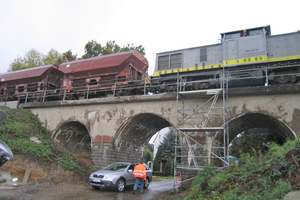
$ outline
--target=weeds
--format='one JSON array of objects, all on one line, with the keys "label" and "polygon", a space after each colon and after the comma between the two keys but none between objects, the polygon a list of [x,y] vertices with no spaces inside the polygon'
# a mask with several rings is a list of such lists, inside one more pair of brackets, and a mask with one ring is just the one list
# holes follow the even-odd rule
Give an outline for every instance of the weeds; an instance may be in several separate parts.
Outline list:
[{"label": "weeds", "polygon": [[[248,154],[242,154],[240,160],[240,166],[231,166],[231,167],[222,172],[217,172],[213,170],[212,166],[208,166],[198,173],[192,184],[192,191],[184,200],[197,199],[206,199],[213,200],[217,199],[228,200],[242,200],[247,199],[251,200],[264,199],[282,199],[284,195],[293,190],[298,190],[300,185],[290,178],[292,173],[296,170],[295,165],[292,165],[285,156],[286,153],[292,149],[298,149],[300,146],[299,140],[294,140],[292,141],[288,141],[282,146],[272,143],[266,144],[269,150],[264,156],[259,152],[254,152],[253,155]],[[270,170],[271,164],[279,164],[283,166],[283,170]],[[205,182],[206,187],[202,188]]]}]

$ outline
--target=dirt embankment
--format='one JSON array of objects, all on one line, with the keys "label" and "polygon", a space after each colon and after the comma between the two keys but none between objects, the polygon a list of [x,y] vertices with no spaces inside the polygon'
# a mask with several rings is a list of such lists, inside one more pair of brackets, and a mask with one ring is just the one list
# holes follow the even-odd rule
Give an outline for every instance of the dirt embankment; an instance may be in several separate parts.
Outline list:
[{"label": "dirt embankment", "polygon": [[36,159],[31,156],[24,154],[15,154],[13,158],[5,163],[0,169],[0,172],[7,172],[11,174],[11,177],[15,177],[18,178],[18,182],[22,183],[26,170],[30,170],[29,177],[27,183],[35,182],[43,184],[52,185],[56,185],[61,183],[76,184],[88,184],[89,169],[90,163],[90,155],[86,152],[82,152],[84,153],[77,154],[76,158],[80,160],[83,165],[84,171],[83,175],[78,173],[65,170],[53,163],[47,162],[41,159]]}]

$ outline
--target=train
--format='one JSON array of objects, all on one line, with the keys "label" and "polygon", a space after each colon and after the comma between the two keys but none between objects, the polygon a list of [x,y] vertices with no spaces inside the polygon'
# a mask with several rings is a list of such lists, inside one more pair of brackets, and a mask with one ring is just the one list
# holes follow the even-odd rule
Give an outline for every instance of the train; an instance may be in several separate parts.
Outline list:
[{"label": "train", "polygon": [[280,84],[297,84],[300,80],[300,31],[276,35],[271,35],[271,27],[269,25],[259,27],[221,33],[220,43],[157,53],[154,73],[151,77],[147,73],[149,66],[147,59],[136,50],[105,55],[67,62],[57,65],[50,65],[0,74],[0,102],[17,101],[21,103],[60,100],[74,100],[105,97],[110,96],[120,96],[163,93],[161,92],[173,92],[179,89],[184,91],[220,88],[225,84],[230,87],[266,86]]},{"label": "train", "polygon": [[154,74],[151,84],[153,93],[162,92],[169,92],[177,90],[175,83],[180,81],[184,87],[183,90],[197,90],[214,88],[218,88],[225,80],[229,87],[255,86],[294,83],[299,82],[300,74],[300,31],[285,34],[275,35],[271,35],[271,30],[270,25],[253,28],[221,33],[220,43],[209,45],[157,53]]},{"label": "train", "polygon": [[[0,74],[0,102],[13,101],[18,101],[19,103],[52,101],[57,100],[75,100],[93,98],[97,98],[105,96],[114,95],[118,96],[123,95],[135,95],[142,94],[144,90],[143,84],[144,76],[148,68],[148,62],[146,58],[136,50],[122,52],[94,57],[86,59],[65,62],[59,65],[48,65]],[[130,87],[130,89],[123,89]]]}]

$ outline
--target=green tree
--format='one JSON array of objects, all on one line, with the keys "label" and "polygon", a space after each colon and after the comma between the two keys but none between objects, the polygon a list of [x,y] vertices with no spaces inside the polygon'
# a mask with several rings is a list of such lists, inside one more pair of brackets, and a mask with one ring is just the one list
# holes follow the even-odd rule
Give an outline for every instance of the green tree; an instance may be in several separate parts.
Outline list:
[{"label": "green tree", "polygon": [[[163,153],[162,157],[165,158],[172,157],[170,158],[174,159],[175,149],[176,144],[178,146],[180,143],[178,138],[173,130],[171,130],[165,135],[160,145],[163,146],[163,150],[162,155]],[[180,150],[178,149],[177,149],[178,151]]]},{"label": "green tree", "polygon": [[120,46],[115,43],[115,41],[108,41],[104,47],[102,49],[102,55],[110,54],[118,52],[120,52]]},{"label": "green tree", "polygon": [[67,50],[69,51],[64,52],[61,57],[58,61],[58,63],[60,63],[72,61],[77,59],[77,54],[73,55],[71,50]]},{"label": "green tree", "polygon": [[[155,171],[159,170],[159,166],[157,162],[162,159],[164,158],[168,159],[165,169],[165,173],[166,173],[169,175],[173,174],[175,149],[175,144],[179,145],[180,144],[179,140],[177,136],[173,130],[171,130],[165,135],[161,143],[158,148],[158,149],[154,162],[154,169]],[[176,150],[179,151],[179,149]]]},{"label": "green tree", "polygon": [[36,67],[38,66],[42,66],[43,64],[43,54],[34,49],[31,49],[31,50],[25,53],[24,57],[19,57],[12,62],[9,67],[8,71],[14,71],[19,70]]},{"label": "green tree", "polygon": [[150,149],[147,149],[145,150],[144,163],[148,164],[147,163],[148,161],[152,161],[152,156],[153,158],[152,154],[153,153],[148,150]]},{"label": "green tree", "polygon": [[168,157],[168,160],[165,167],[165,175],[170,176],[170,175],[174,175],[174,159],[173,159],[170,157]]},{"label": "green tree", "polygon": [[135,48],[134,44],[127,44],[127,46],[123,46],[120,50],[120,52],[128,51],[133,50],[137,50],[139,52],[143,55],[145,55],[145,48],[141,45],[140,45],[136,47]]},{"label": "green tree", "polygon": [[155,158],[153,164],[153,170],[155,171],[159,171],[159,166],[158,161],[162,159],[163,157],[162,158],[163,154],[163,147],[161,144],[158,148]]},{"label": "green tree", "polygon": [[263,153],[263,154],[267,152],[267,150],[266,143],[270,142],[274,142],[277,144],[282,145],[285,141],[285,139],[281,136],[273,132],[268,129],[256,128],[252,129],[250,129],[243,132],[236,137],[231,143],[231,145],[229,149],[230,155],[240,158],[242,153],[248,153],[251,155],[253,154],[253,150]]},{"label": "green tree", "polygon": [[96,41],[92,40],[90,41],[86,44],[84,50],[85,48],[85,54],[81,57],[82,59],[87,58],[95,57],[101,55],[102,51],[102,49],[101,44]]},{"label": "green tree", "polygon": [[44,65],[56,64],[57,65],[62,64],[58,61],[60,61],[62,56],[61,53],[60,54],[57,50],[56,51],[53,47],[42,60]]}]

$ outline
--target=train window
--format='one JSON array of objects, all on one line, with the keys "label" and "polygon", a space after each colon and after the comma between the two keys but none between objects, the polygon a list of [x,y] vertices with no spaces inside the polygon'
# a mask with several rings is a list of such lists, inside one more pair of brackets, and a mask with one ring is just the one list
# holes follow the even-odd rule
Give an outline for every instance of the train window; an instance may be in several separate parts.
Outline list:
[{"label": "train window", "polygon": [[249,36],[260,35],[264,34],[263,33],[263,29],[258,29],[254,30],[250,30],[249,32]]},{"label": "train window", "polygon": [[4,95],[4,89],[1,89],[1,95]]},{"label": "train window", "polygon": [[19,86],[18,88],[18,92],[24,92],[24,88],[25,90],[24,86]]},{"label": "train window", "polygon": [[225,39],[228,40],[226,39],[231,39],[238,38],[242,36],[242,32],[238,32],[234,33],[230,33],[226,34]]}]

